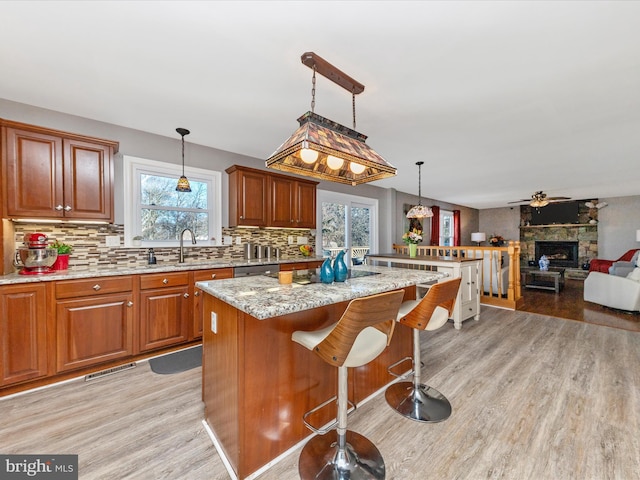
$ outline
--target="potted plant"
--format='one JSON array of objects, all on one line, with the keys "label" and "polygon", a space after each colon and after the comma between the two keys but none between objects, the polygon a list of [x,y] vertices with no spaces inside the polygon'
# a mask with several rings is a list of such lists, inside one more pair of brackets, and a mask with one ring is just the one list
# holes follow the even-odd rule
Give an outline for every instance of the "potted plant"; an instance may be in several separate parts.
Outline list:
[{"label": "potted plant", "polygon": [[69,256],[72,250],[72,246],[63,242],[56,240],[50,247],[56,249],[58,253],[55,263],[50,267],[54,270],[68,270]]},{"label": "potted plant", "polygon": [[141,241],[142,243],[143,237],[138,235],[132,238],[132,245],[135,246],[141,246]]}]

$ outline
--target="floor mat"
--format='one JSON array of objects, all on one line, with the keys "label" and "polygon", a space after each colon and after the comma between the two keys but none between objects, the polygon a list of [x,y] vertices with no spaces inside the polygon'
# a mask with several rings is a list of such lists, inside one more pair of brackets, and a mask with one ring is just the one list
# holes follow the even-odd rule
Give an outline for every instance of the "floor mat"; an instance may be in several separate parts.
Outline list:
[{"label": "floor mat", "polygon": [[151,369],[154,373],[161,374],[170,374],[182,372],[202,365],[202,346],[198,346],[176,352],[151,359],[149,362]]}]

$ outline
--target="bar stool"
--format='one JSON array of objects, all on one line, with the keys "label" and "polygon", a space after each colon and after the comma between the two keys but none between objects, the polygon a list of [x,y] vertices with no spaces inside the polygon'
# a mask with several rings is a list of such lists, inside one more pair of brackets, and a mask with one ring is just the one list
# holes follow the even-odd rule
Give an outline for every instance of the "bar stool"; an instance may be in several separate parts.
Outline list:
[{"label": "bar stool", "polygon": [[413,359],[409,357],[403,359],[389,367],[389,373],[395,376],[390,370],[405,361],[412,360],[413,366],[413,382],[398,382],[388,387],[385,392],[385,397],[389,405],[399,413],[409,419],[427,423],[433,423],[443,421],[451,415],[452,408],[450,402],[437,390],[427,385],[420,383],[421,368],[419,330],[435,330],[445,325],[452,314],[461,281],[461,277],[433,285],[422,299],[404,302],[401,306],[397,318],[399,323],[413,328]]},{"label": "bar stool", "polygon": [[[390,341],[398,312],[404,293],[400,290],[356,299],[351,301],[337,323],[316,331],[295,331],[292,335],[292,340],[312,351],[328,364],[338,367],[338,395],[307,413],[303,419],[306,426],[315,432],[320,434],[309,440],[302,450],[299,461],[299,472],[301,479],[353,479],[384,479],[385,473],[384,462],[380,453],[373,443],[365,437],[347,429],[348,399],[348,367],[360,367],[370,362],[383,352]],[[309,414],[337,399],[337,421],[323,429],[315,428],[306,421]],[[324,435],[336,425],[337,441],[333,435]]]}]

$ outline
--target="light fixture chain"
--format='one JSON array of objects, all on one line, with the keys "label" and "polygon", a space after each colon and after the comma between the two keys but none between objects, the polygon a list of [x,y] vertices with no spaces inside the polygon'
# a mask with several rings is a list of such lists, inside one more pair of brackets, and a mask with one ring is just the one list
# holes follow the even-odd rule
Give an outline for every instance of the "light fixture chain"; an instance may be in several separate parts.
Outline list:
[{"label": "light fixture chain", "polygon": [[316,81],[316,67],[314,63],[313,67],[312,84],[312,89],[311,91],[312,95],[311,108],[311,112],[314,113],[315,105],[315,101]]},{"label": "light fixture chain", "polygon": [[182,135],[182,175],[184,176],[185,167],[184,162],[184,135]]},{"label": "light fixture chain", "polygon": [[352,104],[353,122],[353,129],[356,130],[356,116],[355,97],[355,93],[356,92],[352,91]]},{"label": "light fixture chain", "polygon": [[421,205],[421,166],[423,165],[419,164],[419,200],[418,204]]}]

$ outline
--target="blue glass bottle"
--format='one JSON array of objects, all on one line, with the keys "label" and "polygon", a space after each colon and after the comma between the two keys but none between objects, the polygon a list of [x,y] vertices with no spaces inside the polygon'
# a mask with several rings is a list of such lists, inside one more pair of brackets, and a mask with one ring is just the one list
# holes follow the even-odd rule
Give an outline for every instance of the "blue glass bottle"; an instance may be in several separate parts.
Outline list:
[{"label": "blue glass bottle", "polygon": [[324,260],[324,261],[320,269],[320,278],[322,283],[329,284],[333,283],[334,277],[334,273],[331,262],[331,258],[329,257]]},{"label": "blue glass bottle", "polygon": [[347,279],[348,273],[348,269],[344,259],[345,250],[338,252],[334,264],[334,278],[336,282],[343,282]]}]

